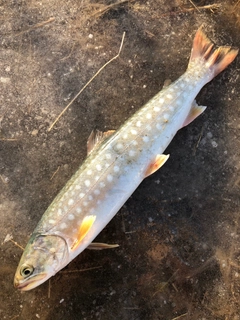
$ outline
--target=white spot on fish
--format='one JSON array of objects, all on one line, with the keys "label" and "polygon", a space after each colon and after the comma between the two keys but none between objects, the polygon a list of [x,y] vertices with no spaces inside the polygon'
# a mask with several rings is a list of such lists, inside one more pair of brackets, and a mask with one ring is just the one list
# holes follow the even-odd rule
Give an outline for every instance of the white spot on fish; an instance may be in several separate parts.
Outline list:
[{"label": "white spot on fish", "polygon": [[62,229],[62,230],[67,228],[67,224],[64,222],[60,224],[60,229]]},{"label": "white spot on fish", "polygon": [[163,116],[163,119],[167,122],[168,121],[170,117],[168,113],[167,115],[166,112]]},{"label": "white spot on fish", "polygon": [[77,213],[81,213],[82,211],[83,210],[79,207],[77,207],[76,210]]},{"label": "white spot on fish", "polygon": [[80,185],[76,185],[75,189],[76,187],[76,190],[80,190],[81,188],[81,186]]},{"label": "white spot on fish", "polygon": [[74,200],[73,199],[69,199],[68,204],[70,207],[74,202]]},{"label": "white spot on fish", "polygon": [[137,121],[136,125],[137,127],[141,127],[142,124],[141,121]]},{"label": "white spot on fish", "polygon": [[89,201],[92,201],[93,199],[93,198],[90,194],[88,197]]},{"label": "white spot on fish", "polygon": [[97,170],[100,171],[102,170],[102,166],[99,164],[97,164],[96,167]]},{"label": "white spot on fish", "polygon": [[84,193],[80,193],[79,196],[81,198],[82,198],[86,195]]},{"label": "white spot on fish", "polygon": [[137,153],[133,150],[129,150],[129,156],[132,157]]},{"label": "white spot on fish", "polygon": [[180,82],[180,87],[183,88],[185,88],[185,84],[182,82],[181,84]]},{"label": "white spot on fish", "polygon": [[150,131],[152,130],[152,127],[149,125],[147,125],[146,128],[149,132]]},{"label": "white spot on fish", "polygon": [[99,177],[98,175],[96,176],[95,177],[95,181],[98,181]]},{"label": "white spot on fish", "polygon": [[170,111],[173,111],[174,109],[174,107],[170,105],[169,108]]},{"label": "white spot on fish", "polygon": [[156,127],[159,131],[160,130],[162,129],[162,125],[158,123],[157,122]]},{"label": "white spot on fish", "polygon": [[160,104],[164,103],[164,98],[160,98],[159,101],[159,103],[162,103]]},{"label": "white spot on fish", "polygon": [[62,213],[62,209],[59,208],[57,214],[58,212],[58,214],[60,217]]},{"label": "white spot on fish", "polygon": [[135,140],[134,139],[132,143],[134,146],[138,145],[138,142]]},{"label": "white spot on fish", "polygon": [[156,106],[152,109],[156,112],[159,112],[160,110],[160,108]]},{"label": "white spot on fish", "polygon": [[110,182],[112,182],[113,178],[112,175],[108,174],[107,176],[107,180]]},{"label": "white spot on fish", "polygon": [[55,220],[51,219],[49,219],[49,223],[51,224],[55,224]]},{"label": "white spot on fish", "polygon": [[85,182],[84,182],[87,188],[88,187],[89,187],[91,183],[90,184],[90,180],[85,180]]},{"label": "white spot on fish", "polygon": [[134,129],[132,129],[131,132],[133,135],[137,135],[137,131]]},{"label": "white spot on fish", "polygon": [[148,136],[144,136],[142,139],[145,143],[149,142],[149,137]]},{"label": "white spot on fish", "polygon": [[124,139],[127,139],[128,138],[128,134],[126,132],[123,136]]},{"label": "white spot on fish", "polygon": [[100,184],[100,188],[104,188],[105,187],[105,183],[104,182],[100,182],[99,186]]},{"label": "white spot on fish", "polygon": [[106,155],[106,159],[111,159],[112,155],[111,157],[111,154],[107,153]]},{"label": "white spot on fish", "polygon": [[92,174],[92,170],[88,170],[87,173],[87,175],[91,175]]},{"label": "white spot on fish", "polygon": [[152,114],[151,113],[147,113],[146,117],[147,119],[151,119],[152,118]]},{"label": "white spot on fish", "polygon": [[113,170],[114,168],[114,172],[119,172],[120,168],[119,170],[119,166],[114,166]]},{"label": "white spot on fish", "polygon": [[73,214],[69,214],[68,217],[69,220],[74,220],[75,216]]},{"label": "white spot on fish", "polygon": [[173,97],[171,94],[167,94],[167,98],[170,99],[174,98]]},{"label": "white spot on fish", "polygon": [[85,207],[88,206],[88,202],[87,201],[83,201],[83,204]]},{"label": "white spot on fish", "polygon": [[94,192],[95,195],[99,195],[100,194],[100,190],[99,189],[95,189]]},{"label": "white spot on fish", "polygon": [[123,148],[123,144],[121,143],[117,143],[116,148],[119,150]]}]

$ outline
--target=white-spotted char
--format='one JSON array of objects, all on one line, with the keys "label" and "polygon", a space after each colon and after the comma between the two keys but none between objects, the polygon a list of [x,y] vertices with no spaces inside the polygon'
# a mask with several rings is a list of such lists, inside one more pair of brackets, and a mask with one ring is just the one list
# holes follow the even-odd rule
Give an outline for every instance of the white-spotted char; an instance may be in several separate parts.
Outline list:
[{"label": "white-spotted char", "polygon": [[91,243],[94,239],[113,217],[146,176],[153,173],[167,161],[169,155],[163,155],[164,151],[178,130],[192,121],[206,109],[202,106],[198,106],[194,100],[200,89],[233,61],[239,51],[228,47],[220,47],[214,51],[211,41],[204,35],[202,31],[198,30],[194,39],[190,61],[187,70],[180,78],[170,85],[166,86],[128,120],[116,131],[110,131],[103,133],[99,131],[92,132],[88,140],[88,157],[54,200],[45,213],[34,231],[25,249],[16,272],[14,281],[15,287],[25,291],[34,288],[48,279],[65,266],[88,246],[97,249],[115,247],[110,245]]}]

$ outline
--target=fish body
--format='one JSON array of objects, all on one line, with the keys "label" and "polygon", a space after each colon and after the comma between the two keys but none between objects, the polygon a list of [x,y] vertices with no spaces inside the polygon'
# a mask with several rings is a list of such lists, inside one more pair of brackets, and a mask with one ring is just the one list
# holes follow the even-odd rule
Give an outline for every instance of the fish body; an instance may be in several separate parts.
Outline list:
[{"label": "fish body", "polygon": [[92,133],[88,141],[88,157],[54,200],[44,214],[33,233],[26,247],[16,272],[14,283],[16,287],[22,290],[30,290],[48,279],[65,266],[80,253],[91,244],[94,239],[113,217],[142,181],[146,177],[154,172],[163,165],[168,158],[163,152],[179,129],[190,122],[205,110],[205,107],[198,106],[194,100],[201,88],[233,61],[238,51],[227,47],[221,47],[214,51],[210,41],[200,29],[195,37],[190,61],[186,72],[176,81],[163,89],[129,119],[115,132],[108,132],[104,134],[99,131]]}]

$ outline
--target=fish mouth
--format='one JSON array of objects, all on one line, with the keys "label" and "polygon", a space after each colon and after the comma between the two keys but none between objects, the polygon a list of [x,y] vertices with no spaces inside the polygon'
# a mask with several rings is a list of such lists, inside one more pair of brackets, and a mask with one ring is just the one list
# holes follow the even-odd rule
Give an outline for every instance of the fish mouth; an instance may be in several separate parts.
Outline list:
[{"label": "fish mouth", "polygon": [[47,275],[45,272],[44,274],[38,275],[33,277],[29,279],[24,281],[25,280],[20,280],[16,278],[14,280],[14,287],[22,291],[27,291],[33,289],[42,283],[46,280]]}]

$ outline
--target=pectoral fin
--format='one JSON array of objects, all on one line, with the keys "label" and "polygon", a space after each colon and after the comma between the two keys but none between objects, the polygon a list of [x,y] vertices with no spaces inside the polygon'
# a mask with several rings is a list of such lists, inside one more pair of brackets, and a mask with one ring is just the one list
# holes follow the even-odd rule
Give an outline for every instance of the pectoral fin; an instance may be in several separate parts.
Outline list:
[{"label": "pectoral fin", "polygon": [[87,249],[98,250],[106,249],[110,249],[115,248],[120,246],[117,244],[112,244],[100,243],[94,242],[90,244],[87,248]]},{"label": "pectoral fin", "polygon": [[75,250],[80,244],[82,240],[87,234],[91,228],[96,218],[97,217],[93,215],[89,215],[84,218],[78,232],[77,238],[71,247],[72,250]]},{"label": "pectoral fin", "polygon": [[170,155],[166,155],[162,154],[161,155],[157,155],[155,159],[151,162],[147,169],[145,173],[145,177],[146,177],[152,174],[157,171],[160,167],[162,167],[167,160],[168,160],[169,156]]},{"label": "pectoral fin", "polygon": [[192,106],[192,107],[187,117],[184,122],[183,127],[188,125],[189,124],[194,120],[201,114],[203,113],[206,108],[206,106],[199,106],[194,99]]}]

